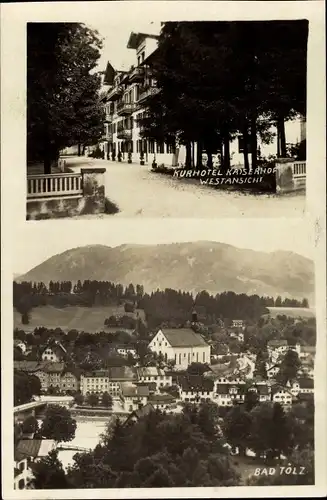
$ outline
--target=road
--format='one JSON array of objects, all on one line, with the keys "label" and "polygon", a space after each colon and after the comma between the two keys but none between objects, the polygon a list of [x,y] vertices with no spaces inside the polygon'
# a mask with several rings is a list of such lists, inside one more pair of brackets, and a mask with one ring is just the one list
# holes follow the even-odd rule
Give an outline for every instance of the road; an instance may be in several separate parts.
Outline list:
[{"label": "road", "polygon": [[[301,217],[305,209],[305,194],[296,194],[280,196],[265,194],[261,195],[219,190],[212,187],[200,185],[196,180],[189,181],[151,172],[150,166],[141,166],[137,164],[120,163],[83,157],[66,158],[67,166],[77,173],[81,167],[106,167],[105,182],[106,196],[119,207],[119,211],[114,217],[175,217],[184,218],[195,217],[199,218],[234,217]],[[112,215],[78,216],[74,218],[112,217]]]}]

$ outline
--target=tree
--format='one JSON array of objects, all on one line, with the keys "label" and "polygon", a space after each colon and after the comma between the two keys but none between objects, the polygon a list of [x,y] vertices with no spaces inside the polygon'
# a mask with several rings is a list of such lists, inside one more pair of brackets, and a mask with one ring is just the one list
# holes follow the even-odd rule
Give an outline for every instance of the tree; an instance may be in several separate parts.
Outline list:
[{"label": "tree", "polygon": [[84,401],[84,397],[82,393],[78,392],[74,395],[74,400],[76,404],[80,406],[81,405],[82,405]]},{"label": "tree", "polygon": [[279,371],[276,378],[283,386],[289,381],[296,379],[299,370],[301,366],[301,363],[297,352],[291,349],[289,349],[285,354],[284,358],[283,358],[279,368]]},{"label": "tree", "polygon": [[226,415],[224,419],[224,432],[226,439],[230,445],[234,447],[239,449],[240,455],[245,455],[247,447],[249,446],[249,439],[251,428],[252,422],[251,415],[244,409],[239,405],[237,405],[232,407]]},{"label": "tree", "polygon": [[92,393],[90,394],[89,394],[87,398],[87,402],[90,406],[94,407],[98,405],[99,401],[99,399],[97,394]]},{"label": "tree", "polygon": [[15,406],[23,404],[31,401],[32,397],[35,396],[40,395],[41,391],[41,386],[40,379],[36,375],[32,375],[24,372],[14,370],[14,404]]},{"label": "tree", "polygon": [[51,450],[46,457],[43,457],[37,461],[32,463],[32,469],[34,477],[32,481],[33,487],[36,489],[66,489],[70,487],[69,483],[67,481],[65,473],[62,464],[58,458],[58,450]]},{"label": "tree", "polygon": [[112,397],[111,396],[108,392],[104,392],[102,396],[102,405],[108,408],[112,409],[113,403]]},{"label": "tree", "polygon": [[64,441],[65,442],[70,441],[74,439],[77,425],[75,420],[71,416],[69,410],[64,407],[57,405],[48,405],[45,415],[40,431],[41,435],[46,439],[53,439],[58,442]]},{"label": "tree", "polygon": [[100,55],[102,44],[97,32],[93,31],[82,24],[76,23],[28,23],[27,34],[27,52],[28,56],[27,75],[27,155],[29,161],[44,161],[44,173],[51,173],[51,165],[58,157],[59,152],[62,148],[76,144],[88,144],[98,140],[102,134],[104,117],[99,97],[100,81],[99,75],[94,70]]},{"label": "tree", "polygon": [[38,428],[39,428],[37,419],[33,416],[29,416],[23,421],[22,428],[22,432],[25,434],[32,434],[36,432],[37,432]]},{"label": "tree", "polygon": [[256,359],[254,374],[255,376],[259,376],[261,378],[265,380],[267,379],[267,373],[266,364],[268,355],[266,350],[264,353],[261,349],[257,354]]}]

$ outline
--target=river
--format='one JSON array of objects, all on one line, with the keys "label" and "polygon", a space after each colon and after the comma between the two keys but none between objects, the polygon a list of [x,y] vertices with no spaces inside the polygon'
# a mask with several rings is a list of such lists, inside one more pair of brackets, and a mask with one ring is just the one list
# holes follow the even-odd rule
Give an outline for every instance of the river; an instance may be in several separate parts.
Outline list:
[{"label": "river", "polygon": [[[101,434],[103,434],[106,428],[107,423],[109,419],[108,417],[101,418],[97,417],[96,418],[90,417],[82,417],[78,416],[74,417],[77,423],[75,438],[66,445],[71,446],[73,445],[88,449],[94,449],[97,444],[99,443]],[[66,470],[68,466],[74,464],[73,457],[79,451],[73,450],[59,450],[58,457],[62,463],[65,470]],[[61,443],[63,446],[65,443]]]}]

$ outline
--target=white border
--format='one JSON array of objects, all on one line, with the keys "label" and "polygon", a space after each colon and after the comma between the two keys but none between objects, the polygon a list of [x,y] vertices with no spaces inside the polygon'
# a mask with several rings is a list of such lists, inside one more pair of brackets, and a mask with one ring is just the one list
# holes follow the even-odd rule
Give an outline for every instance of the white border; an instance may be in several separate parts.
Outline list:
[{"label": "white border", "polygon": [[[325,286],[326,282],[325,253],[325,101],[324,1],[293,1],[217,2],[159,1],[125,2],[18,3],[1,5],[1,73],[2,195],[1,199],[3,236],[2,245],[2,367],[2,445],[2,464],[3,494],[5,499],[117,498],[216,497],[282,497],[323,496],[326,492],[326,397],[326,325]],[[308,148],[307,219],[316,229],[316,297],[318,336],[316,367],[316,485],[312,487],[243,487],[148,489],[13,491],[12,486],[13,442],[12,427],[12,296],[12,274],[11,249],[13,244],[25,244],[17,239],[13,241],[9,233],[14,225],[31,224],[25,221],[25,86],[26,65],[25,44],[25,25],[27,21],[73,21],[91,23],[108,14],[108,23],[120,23],[128,19],[137,21],[138,16],[152,20],[246,20],[291,19],[307,18],[310,22],[308,56],[308,104],[307,127]],[[171,221],[171,223],[195,224],[195,219],[184,221]],[[146,219],[140,225],[146,232]],[[127,233],[128,221],[122,223]],[[251,230],[250,219],[245,230]],[[36,224],[51,224],[47,220]],[[266,224],[278,223],[270,220]],[[193,235],[196,240],[196,227]]]}]

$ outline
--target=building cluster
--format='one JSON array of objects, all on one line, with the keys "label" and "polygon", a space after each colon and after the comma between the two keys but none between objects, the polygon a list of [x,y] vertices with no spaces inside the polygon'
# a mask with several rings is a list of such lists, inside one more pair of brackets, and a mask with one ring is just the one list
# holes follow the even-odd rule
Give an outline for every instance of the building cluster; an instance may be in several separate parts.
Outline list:
[{"label": "building cluster", "polygon": [[56,444],[54,440],[43,439],[20,439],[14,450],[14,489],[17,490],[27,489],[31,488],[31,483],[33,479],[33,463],[47,456],[50,451],[56,449]]},{"label": "building cluster", "polygon": [[[298,344],[290,345],[285,340],[273,340],[267,343],[268,359],[266,363],[267,379],[259,379],[255,373],[255,355],[247,352],[240,352],[236,357],[236,364],[231,368],[231,363],[226,363],[226,370],[221,371],[222,363],[214,363],[215,356],[211,355],[211,346],[202,335],[196,333],[190,328],[180,328],[176,329],[160,328],[148,344],[149,349],[161,360],[160,366],[141,366],[134,346],[119,346],[122,356],[132,355],[136,361],[135,366],[119,366],[88,372],[68,367],[62,360],[64,353],[60,343],[52,343],[44,348],[41,356],[43,361],[15,361],[14,368],[35,375],[40,379],[42,391],[46,392],[54,388],[63,395],[79,391],[86,399],[90,394],[95,394],[101,399],[103,394],[107,393],[117,400],[123,413],[134,411],[149,403],[156,408],[173,409],[179,402],[195,402],[212,401],[221,406],[231,406],[236,402],[240,403],[244,402],[247,390],[257,392],[259,401],[281,402],[286,408],[295,401],[312,397],[314,389],[313,382],[313,370],[314,348]],[[297,379],[288,383],[284,388],[275,380],[282,360],[288,350],[296,351],[302,363]],[[207,366],[207,371],[202,375],[192,375],[186,369],[194,363]],[[241,334],[244,324],[238,323],[232,326],[236,331],[235,335]]]},{"label": "building cluster", "polygon": [[[135,50],[135,64],[127,71],[114,70],[109,61],[103,79],[103,96],[102,100],[106,117],[104,135],[99,145],[107,159],[132,163],[151,164],[154,160],[158,165],[163,164],[167,166],[185,166],[186,151],[183,145],[158,142],[142,137],[142,120],[147,114],[149,99],[159,91],[153,76],[152,63],[156,56],[158,45],[159,36],[150,34],[131,32],[126,48]],[[286,133],[289,143],[297,143],[305,139],[305,123],[303,119],[286,123]],[[242,136],[231,141],[230,152],[233,165],[243,165],[243,155]],[[266,157],[276,153],[276,145],[274,140],[269,145],[261,143],[258,137],[261,154]],[[194,157],[196,157],[197,144],[194,144]],[[204,153],[203,161],[206,162]],[[214,158],[214,162],[219,160]]]}]

